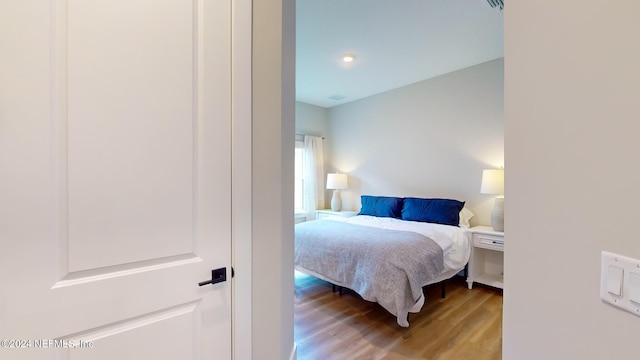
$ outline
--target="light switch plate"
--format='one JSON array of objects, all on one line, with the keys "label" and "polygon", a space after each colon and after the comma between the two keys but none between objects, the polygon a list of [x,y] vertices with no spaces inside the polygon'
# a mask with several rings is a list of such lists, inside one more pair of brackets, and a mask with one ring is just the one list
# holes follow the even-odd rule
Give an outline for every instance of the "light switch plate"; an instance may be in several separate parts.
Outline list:
[{"label": "light switch plate", "polygon": [[635,259],[609,252],[603,251],[601,257],[601,273],[600,296],[603,301],[632,313],[640,317],[640,260]]},{"label": "light switch plate", "polygon": [[630,301],[634,303],[638,306],[640,306],[640,270],[638,273],[632,272],[629,275],[629,297]]}]

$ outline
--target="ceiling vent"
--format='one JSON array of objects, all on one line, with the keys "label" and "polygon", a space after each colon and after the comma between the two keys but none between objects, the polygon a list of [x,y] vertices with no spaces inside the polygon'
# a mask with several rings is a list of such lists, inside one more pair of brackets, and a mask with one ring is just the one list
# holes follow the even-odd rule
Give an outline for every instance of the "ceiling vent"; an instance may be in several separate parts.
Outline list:
[{"label": "ceiling vent", "polygon": [[503,10],[504,6],[504,4],[503,0],[486,0],[491,7],[494,8],[498,7],[501,10]]}]

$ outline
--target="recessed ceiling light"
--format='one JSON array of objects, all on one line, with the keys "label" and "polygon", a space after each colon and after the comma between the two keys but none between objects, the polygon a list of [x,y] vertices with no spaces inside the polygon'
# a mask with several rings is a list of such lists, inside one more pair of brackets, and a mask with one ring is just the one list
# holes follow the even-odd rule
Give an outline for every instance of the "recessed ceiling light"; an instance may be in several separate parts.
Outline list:
[{"label": "recessed ceiling light", "polygon": [[338,101],[344,99],[345,97],[345,96],[337,94],[335,95],[333,95],[327,98]]},{"label": "recessed ceiling light", "polygon": [[344,62],[349,63],[354,61],[355,59],[355,55],[351,54],[345,54],[342,59],[343,61]]}]

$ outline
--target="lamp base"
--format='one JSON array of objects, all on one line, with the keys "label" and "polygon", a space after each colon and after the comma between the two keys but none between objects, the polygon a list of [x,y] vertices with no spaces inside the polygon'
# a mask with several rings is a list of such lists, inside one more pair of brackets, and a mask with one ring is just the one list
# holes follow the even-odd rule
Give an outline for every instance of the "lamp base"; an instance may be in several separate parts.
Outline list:
[{"label": "lamp base", "polygon": [[333,195],[331,201],[331,210],[336,211],[341,211],[342,205],[341,196],[339,190],[334,190]]},{"label": "lamp base", "polygon": [[499,231],[504,232],[504,197],[496,197],[494,205],[491,215],[491,220],[492,226],[495,231]]}]

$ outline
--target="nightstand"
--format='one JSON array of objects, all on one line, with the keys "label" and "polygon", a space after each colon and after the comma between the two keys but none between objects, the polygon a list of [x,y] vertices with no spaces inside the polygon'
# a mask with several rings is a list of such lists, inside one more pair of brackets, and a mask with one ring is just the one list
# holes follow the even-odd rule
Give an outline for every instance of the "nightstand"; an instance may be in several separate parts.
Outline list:
[{"label": "nightstand", "polygon": [[489,226],[477,226],[469,229],[472,235],[471,254],[468,267],[468,274],[467,281],[469,290],[472,288],[474,282],[502,289],[504,285],[503,281],[504,263],[504,233],[494,230]]},{"label": "nightstand", "polygon": [[320,220],[333,216],[351,217],[358,214],[358,211],[335,211],[328,209],[324,210],[316,210],[316,220]]}]

